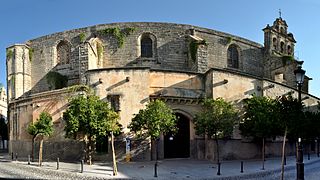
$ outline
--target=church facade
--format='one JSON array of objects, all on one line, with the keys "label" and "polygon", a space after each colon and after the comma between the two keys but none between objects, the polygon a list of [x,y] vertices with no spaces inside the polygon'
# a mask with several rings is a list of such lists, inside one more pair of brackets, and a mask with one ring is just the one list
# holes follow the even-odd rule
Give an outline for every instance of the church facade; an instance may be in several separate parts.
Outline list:
[{"label": "church facade", "polygon": [[[178,126],[180,130],[174,138],[166,136],[161,137],[160,144],[160,158],[189,157],[199,159],[214,159],[213,144],[207,142],[205,138],[197,136],[194,129],[193,118],[200,109],[200,101],[204,98],[216,98],[221,97],[241,107],[241,101],[253,95],[275,97],[291,93],[297,97],[295,77],[293,72],[297,67],[299,63],[294,57],[295,40],[293,34],[288,32],[288,26],[282,18],[277,18],[272,25],[268,25],[263,29],[264,35],[264,45],[233,35],[205,28],[190,25],[166,23],[153,23],[149,22],[104,24],[56,33],[30,40],[22,44],[15,44],[7,48],[8,116],[10,131],[9,152],[17,152],[23,156],[27,156],[31,151],[31,137],[26,130],[29,123],[36,120],[42,111],[48,111],[53,117],[55,131],[53,135],[46,140],[44,153],[47,158],[79,158],[82,152],[83,144],[64,138],[64,122],[62,118],[62,114],[68,106],[68,86],[83,84],[91,86],[97,95],[109,102],[120,115],[120,122],[124,127],[122,137],[132,137],[127,127],[133,116],[152,99],[162,99],[171,107],[179,118]],[[222,142],[222,157],[226,159],[240,159],[256,157],[260,150],[252,143],[244,142],[236,129],[231,140]],[[131,147],[131,152],[133,159],[149,160],[151,156],[150,144],[132,140]],[[308,93],[308,85],[310,78],[306,76],[303,87],[302,99],[307,108],[315,108],[320,99]],[[120,158],[125,153],[125,142],[118,138],[117,146]],[[267,153],[274,155],[280,154],[280,146],[271,145]],[[233,151],[236,146],[238,151]]]}]

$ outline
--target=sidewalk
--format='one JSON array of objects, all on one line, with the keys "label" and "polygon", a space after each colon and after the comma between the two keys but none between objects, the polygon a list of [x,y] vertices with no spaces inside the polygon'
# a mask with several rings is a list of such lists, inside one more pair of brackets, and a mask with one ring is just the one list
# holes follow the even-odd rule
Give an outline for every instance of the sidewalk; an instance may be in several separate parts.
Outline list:
[{"label": "sidewalk", "polygon": [[[251,178],[255,178],[272,173],[280,173],[281,163],[281,158],[272,158],[265,161],[265,170],[262,170],[262,164],[261,160],[248,160],[244,161],[243,173],[240,173],[240,165],[241,161],[221,161],[221,175],[217,176],[217,165],[212,162],[204,160],[180,159],[168,159],[159,161],[158,170],[158,178],[154,178],[154,161],[142,162],[118,162],[118,176],[112,176],[112,163],[101,163],[97,162],[92,165],[84,165],[83,173],[80,173],[80,163],[69,163],[59,162],[59,170],[57,170],[57,162],[43,162],[42,170],[55,171],[80,174],[84,176],[95,177],[103,179],[231,179],[225,177],[234,177],[234,179]],[[295,156],[287,157],[287,164],[285,167],[286,170],[295,169],[296,161]],[[304,163],[308,164],[320,162],[320,158],[315,155],[311,155],[308,161],[306,154],[304,157]],[[26,161],[12,161],[12,163],[18,163],[35,168],[39,168],[36,162],[31,163],[29,166]],[[5,158],[12,158],[8,156]]]}]

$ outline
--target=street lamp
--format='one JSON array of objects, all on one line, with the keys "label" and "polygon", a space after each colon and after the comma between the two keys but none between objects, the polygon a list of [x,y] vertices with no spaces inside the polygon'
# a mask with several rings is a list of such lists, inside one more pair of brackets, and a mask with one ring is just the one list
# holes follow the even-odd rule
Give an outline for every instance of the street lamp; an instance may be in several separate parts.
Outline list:
[{"label": "street lamp", "polygon": [[[303,154],[303,149],[301,143],[301,138],[298,138],[298,149],[296,166],[297,172],[297,180],[304,180],[304,171]],[[298,88],[298,99],[301,104],[301,89],[303,84],[304,78],[304,76],[306,71],[302,69],[302,67],[303,61],[298,61],[297,64],[298,64],[297,68],[294,72],[295,75]]]}]

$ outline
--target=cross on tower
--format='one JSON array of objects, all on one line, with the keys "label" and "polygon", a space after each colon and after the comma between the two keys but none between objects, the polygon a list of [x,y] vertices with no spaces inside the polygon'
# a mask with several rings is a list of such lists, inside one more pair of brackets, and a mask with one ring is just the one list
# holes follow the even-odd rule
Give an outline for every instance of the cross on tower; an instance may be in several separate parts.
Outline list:
[{"label": "cross on tower", "polygon": [[281,19],[281,9],[279,9],[279,16]]}]

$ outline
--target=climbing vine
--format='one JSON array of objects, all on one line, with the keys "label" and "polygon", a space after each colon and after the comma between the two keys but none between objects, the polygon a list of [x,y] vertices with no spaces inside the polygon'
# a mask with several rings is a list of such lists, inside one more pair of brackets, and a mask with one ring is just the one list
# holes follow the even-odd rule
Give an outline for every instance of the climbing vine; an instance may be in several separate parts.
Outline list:
[{"label": "climbing vine", "polygon": [[49,84],[49,89],[53,90],[55,89],[59,89],[63,88],[67,86],[68,78],[67,76],[62,75],[59,73],[54,71],[50,71],[46,76],[47,83]]},{"label": "climbing vine", "polygon": [[15,75],[12,75],[11,80],[11,84],[13,88],[15,85]]},{"label": "climbing vine", "polygon": [[121,29],[118,27],[114,27],[116,28],[108,28],[101,30],[98,31],[98,33],[105,36],[106,35],[111,35],[115,37],[117,39],[119,48],[121,48],[123,46],[125,39],[125,37],[129,35],[135,31],[137,29],[129,27],[127,28]]},{"label": "climbing vine", "polygon": [[230,44],[233,40],[233,38],[229,36],[225,38],[227,39],[227,44]]},{"label": "climbing vine", "polygon": [[284,66],[287,62],[293,62],[294,61],[294,57],[291,55],[284,55],[286,56],[282,56],[282,62]]},{"label": "climbing vine", "polygon": [[7,59],[11,59],[13,56],[13,51],[11,49],[7,49],[6,54]]},{"label": "climbing vine", "polygon": [[191,41],[189,45],[190,52],[191,58],[194,62],[196,59],[197,52],[199,47],[199,45],[207,45],[207,44],[206,40],[201,40],[203,41]]},{"label": "climbing vine", "polygon": [[101,43],[97,43],[97,54],[99,61],[101,59],[103,52],[103,45]]},{"label": "climbing vine", "polygon": [[85,33],[80,33],[79,36],[80,42],[83,43],[85,41],[86,37]]},{"label": "climbing vine", "polygon": [[29,59],[31,63],[33,56],[34,52],[34,49],[33,48],[29,48]]}]

